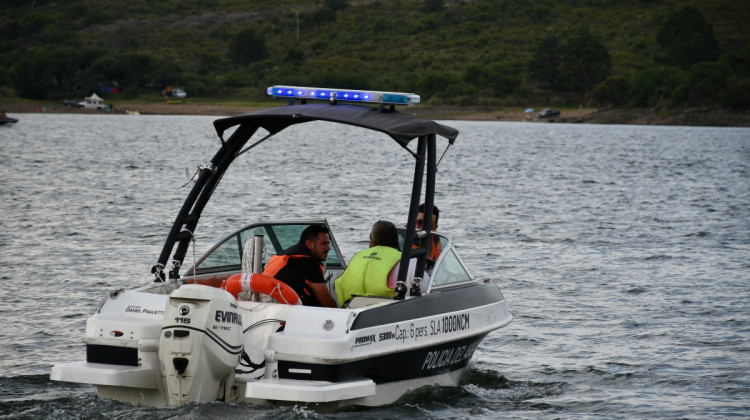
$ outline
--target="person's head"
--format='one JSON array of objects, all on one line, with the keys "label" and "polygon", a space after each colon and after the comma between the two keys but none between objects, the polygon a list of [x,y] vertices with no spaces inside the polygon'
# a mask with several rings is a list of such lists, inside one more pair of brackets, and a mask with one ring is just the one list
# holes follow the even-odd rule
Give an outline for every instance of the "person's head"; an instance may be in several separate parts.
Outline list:
[{"label": "person's head", "polygon": [[[424,218],[425,204],[421,204],[418,209],[418,214],[416,224],[416,228],[421,230],[424,226]],[[433,231],[438,229],[439,210],[437,206],[433,205],[432,224],[431,229],[429,229]]]},{"label": "person's head", "polygon": [[330,249],[330,236],[328,228],[321,224],[313,224],[304,229],[300,237],[300,242],[304,243],[314,257],[322,261],[327,260],[327,255]]},{"label": "person's head", "polygon": [[390,247],[400,251],[398,239],[399,239],[397,230],[395,224],[389,221],[379,220],[373,226],[370,235],[370,247],[378,245]]}]

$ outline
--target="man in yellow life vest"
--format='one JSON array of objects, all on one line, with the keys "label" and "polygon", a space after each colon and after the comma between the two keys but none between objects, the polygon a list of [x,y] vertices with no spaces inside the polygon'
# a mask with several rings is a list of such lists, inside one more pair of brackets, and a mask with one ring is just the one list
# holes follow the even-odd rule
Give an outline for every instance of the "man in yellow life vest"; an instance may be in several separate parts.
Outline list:
[{"label": "man in yellow life vest", "polygon": [[343,306],[353,295],[366,296],[393,297],[401,254],[399,247],[397,229],[392,222],[380,220],[374,224],[370,234],[370,247],[355,254],[343,274],[336,279],[335,284],[336,293],[339,306]]}]

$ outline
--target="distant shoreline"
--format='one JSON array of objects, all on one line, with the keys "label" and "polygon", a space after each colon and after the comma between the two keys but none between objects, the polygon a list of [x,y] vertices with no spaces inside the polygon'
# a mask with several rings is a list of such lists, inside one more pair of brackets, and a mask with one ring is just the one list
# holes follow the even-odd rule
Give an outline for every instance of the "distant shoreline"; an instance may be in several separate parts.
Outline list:
[{"label": "distant shoreline", "polygon": [[[425,106],[418,105],[412,108],[402,107],[400,111],[431,119],[445,120],[528,122],[540,122],[608,124],[665,125],[750,127],[750,111],[731,112],[710,109],[650,110],[641,109],[637,110],[618,109],[612,110],[580,109],[562,109],[559,117],[550,120],[537,118],[538,111],[526,113],[522,110],[507,108],[494,109],[473,107]],[[125,114],[126,110],[135,111],[143,115],[188,115],[231,116],[238,115],[269,107],[282,105],[282,102],[270,102],[266,104],[238,105],[222,105],[194,103],[187,100],[181,103],[137,103],[115,104],[114,114]],[[0,99],[0,108],[11,114],[20,114],[41,112],[75,114],[106,114],[100,111],[67,107],[62,104],[49,104]]]}]

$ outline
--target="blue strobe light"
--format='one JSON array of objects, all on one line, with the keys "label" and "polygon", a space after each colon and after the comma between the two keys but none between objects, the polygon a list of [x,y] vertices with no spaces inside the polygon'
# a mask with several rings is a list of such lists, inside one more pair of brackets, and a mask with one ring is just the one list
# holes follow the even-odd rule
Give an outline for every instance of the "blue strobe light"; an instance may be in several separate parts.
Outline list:
[{"label": "blue strobe light", "polygon": [[394,105],[404,105],[411,106],[420,102],[420,95],[411,93],[354,90],[288,86],[275,86],[267,88],[267,95],[277,98],[284,98],[322,100],[332,100],[344,102],[353,102]]}]

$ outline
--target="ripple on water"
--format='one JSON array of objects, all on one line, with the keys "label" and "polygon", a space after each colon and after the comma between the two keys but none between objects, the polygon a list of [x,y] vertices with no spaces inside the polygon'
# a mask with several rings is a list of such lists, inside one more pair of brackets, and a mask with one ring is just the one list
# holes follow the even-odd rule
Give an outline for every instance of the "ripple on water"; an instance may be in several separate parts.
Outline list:
[{"label": "ripple on water", "polygon": [[[441,210],[439,229],[453,238],[464,261],[476,277],[488,277],[501,286],[515,318],[508,327],[488,335],[475,354],[475,363],[459,389],[430,388],[391,406],[334,413],[332,417],[385,418],[681,418],[748,417],[750,310],[750,188],[750,130],[732,128],[605,126],[451,121],[462,133],[439,166],[436,200]],[[155,410],[96,399],[93,387],[48,381],[51,364],[82,359],[84,322],[107,290],[144,284],[188,188],[185,167],[190,175],[219,148],[210,117],[28,115],[13,129],[14,141],[0,142],[0,250],[2,266],[0,356],[0,411],[16,417],[165,418],[305,418],[318,416],[309,406],[265,408],[242,404],[203,404],[171,410]],[[225,176],[196,231],[198,255],[229,230],[256,220],[327,217],[347,258],[360,249],[373,222],[381,218],[403,224],[410,188],[414,160],[388,139],[356,129],[319,124],[297,126],[242,156]],[[302,144],[291,142],[298,134],[308,139]],[[346,138],[334,144],[332,139],[343,132]]]}]

